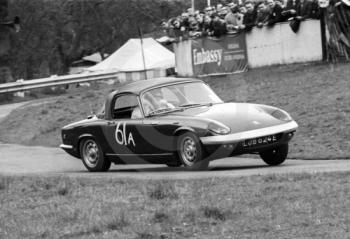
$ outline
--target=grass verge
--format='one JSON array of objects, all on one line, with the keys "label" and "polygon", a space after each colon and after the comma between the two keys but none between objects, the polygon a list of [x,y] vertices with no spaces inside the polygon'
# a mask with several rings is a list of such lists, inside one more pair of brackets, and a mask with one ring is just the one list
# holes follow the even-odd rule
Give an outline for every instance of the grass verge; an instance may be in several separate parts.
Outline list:
[{"label": "grass verge", "polygon": [[275,175],[241,178],[231,178],[188,180],[153,181],[110,179],[95,180],[90,178],[11,177],[0,176],[0,238],[172,238],[346,238],[350,232],[350,200],[348,196],[350,188],[350,173],[318,173],[316,174],[301,174]]}]

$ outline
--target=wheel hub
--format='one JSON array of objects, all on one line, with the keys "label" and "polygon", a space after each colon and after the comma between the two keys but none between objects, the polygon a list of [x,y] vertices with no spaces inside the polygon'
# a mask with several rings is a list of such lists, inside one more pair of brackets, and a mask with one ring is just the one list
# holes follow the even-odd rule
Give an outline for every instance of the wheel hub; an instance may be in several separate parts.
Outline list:
[{"label": "wheel hub", "polygon": [[197,151],[195,142],[192,138],[188,137],[187,137],[183,140],[182,144],[181,155],[183,159],[186,163],[191,164],[195,161],[197,155]]},{"label": "wheel hub", "polygon": [[98,160],[99,156],[99,152],[98,147],[94,141],[87,141],[83,150],[83,157],[85,161],[90,167],[94,167],[96,164]]}]

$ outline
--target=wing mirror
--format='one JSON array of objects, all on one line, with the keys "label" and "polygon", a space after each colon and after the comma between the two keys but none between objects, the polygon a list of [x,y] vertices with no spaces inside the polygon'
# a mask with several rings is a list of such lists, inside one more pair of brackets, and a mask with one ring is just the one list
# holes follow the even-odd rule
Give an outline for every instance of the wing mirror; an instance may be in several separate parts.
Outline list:
[{"label": "wing mirror", "polygon": [[88,114],[87,119],[97,119],[97,116],[94,114],[90,115],[89,116]]}]

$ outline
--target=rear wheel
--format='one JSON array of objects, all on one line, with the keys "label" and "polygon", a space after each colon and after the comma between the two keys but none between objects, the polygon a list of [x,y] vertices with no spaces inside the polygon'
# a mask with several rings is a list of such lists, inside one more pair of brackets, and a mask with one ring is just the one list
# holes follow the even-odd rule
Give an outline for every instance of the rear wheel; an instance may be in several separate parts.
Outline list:
[{"label": "rear wheel", "polygon": [[95,140],[91,138],[90,138],[82,140],[80,146],[80,150],[81,158],[85,167],[90,171],[93,172],[101,172],[108,171],[111,165],[111,161],[104,157],[103,153],[101,148]]},{"label": "rear wheel", "polygon": [[284,145],[268,150],[259,152],[259,154],[263,161],[269,165],[274,166],[282,164],[286,159],[288,154],[288,144],[284,144]]},{"label": "rear wheel", "polygon": [[177,144],[177,154],[181,163],[188,169],[191,170],[205,170],[207,169],[209,164],[209,160],[208,159],[204,157],[204,152],[201,144],[198,137],[193,133],[191,132],[185,132],[187,133],[182,134],[178,137]]}]

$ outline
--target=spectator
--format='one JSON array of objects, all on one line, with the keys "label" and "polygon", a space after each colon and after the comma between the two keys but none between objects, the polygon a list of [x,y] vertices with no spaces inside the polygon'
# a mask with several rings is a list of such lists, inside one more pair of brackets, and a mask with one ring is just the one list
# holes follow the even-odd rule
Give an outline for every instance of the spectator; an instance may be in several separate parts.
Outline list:
[{"label": "spectator", "polygon": [[194,14],[194,9],[192,8],[188,8],[187,11],[188,16],[194,16],[195,12]]},{"label": "spectator", "polygon": [[225,20],[226,14],[227,16],[229,9],[228,11],[228,7],[224,6],[226,7],[222,7],[220,11],[218,13],[219,17],[224,20]]},{"label": "spectator", "polygon": [[[287,1],[281,0],[275,0],[275,4],[279,5],[280,7],[281,5],[282,11],[285,7],[285,2]],[[268,2],[267,5],[269,6]]]},{"label": "spectator", "polygon": [[204,22],[203,26],[202,35],[204,36],[212,34],[213,30],[213,24],[212,19],[209,15],[205,15],[204,18]]},{"label": "spectator", "polygon": [[[229,4],[223,0],[215,6],[210,6],[206,7],[203,12],[189,8],[183,13],[179,17],[173,18],[168,21],[164,20],[161,21],[161,27],[169,36],[181,39],[188,36],[193,37],[204,36],[209,35],[219,37],[228,32],[236,32],[242,30],[249,31],[255,26],[260,27],[267,25],[272,26],[276,23],[288,20],[293,20],[290,24],[293,31],[297,31],[300,21],[309,18],[319,18],[318,0],[259,0],[255,8],[253,0],[246,0],[243,6],[241,0],[231,0]],[[332,0],[341,2],[342,1],[350,4],[350,0]],[[283,8],[285,2],[287,7]]]},{"label": "spectator", "polygon": [[[299,20],[304,20],[308,18],[312,18],[316,19],[319,18],[319,13],[318,6],[315,6],[315,1],[313,0],[301,0],[300,4],[298,9],[296,18]],[[317,2],[316,4],[318,4]]]},{"label": "spectator", "polygon": [[259,2],[257,5],[257,13],[256,22],[256,26],[260,28],[267,24],[267,23],[269,19],[269,11],[267,7],[264,2]]},{"label": "spectator", "polygon": [[205,14],[201,12],[199,12],[196,16],[197,25],[198,31],[202,32],[204,29],[204,18]]},{"label": "spectator", "polygon": [[221,19],[218,15],[219,14],[213,14],[212,17],[212,22],[213,32],[212,30],[211,35],[215,37],[219,37],[227,33],[227,30],[225,20]]},{"label": "spectator", "polygon": [[199,25],[195,17],[194,16],[190,16],[192,17],[189,17],[189,36],[192,37],[197,37],[201,36],[201,30],[199,29]]},{"label": "spectator", "polygon": [[240,13],[237,5],[230,5],[232,6],[228,8],[228,13],[225,17],[226,26],[228,31],[230,32],[234,32],[239,30],[239,26],[242,25],[243,15]]},{"label": "spectator", "polygon": [[282,10],[282,16],[284,16],[284,19],[287,20],[296,16],[297,14],[297,12],[300,6],[300,0],[288,0],[285,8],[283,12]]},{"label": "spectator", "polygon": [[218,3],[216,7],[216,11],[218,14],[221,10],[223,6],[223,4],[219,3]]},{"label": "spectator", "polygon": [[255,26],[256,18],[256,12],[254,8],[253,2],[249,0],[247,1],[246,1],[244,5],[246,9],[246,13],[244,15],[243,19],[243,23],[240,27],[240,29],[244,30],[249,31]]},{"label": "spectator", "polygon": [[210,16],[214,13],[216,12],[215,8],[211,6],[209,6],[205,9],[206,15]]},{"label": "spectator", "polygon": [[174,37],[177,38],[181,37],[182,36],[181,27],[181,19],[177,17],[178,18],[173,18],[171,23],[171,27],[173,31]]},{"label": "spectator", "polygon": [[[247,10],[245,6],[243,5],[239,5],[239,11],[244,18],[245,13],[246,15]],[[243,18],[242,21],[243,23]]]},{"label": "spectator", "polygon": [[282,7],[279,3],[281,3],[282,2],[277,3],[277,0],[275,3],[275,0],[266,0],[267,4],[269,8],[269,15],[267,24],[270,26],[272,26],[276,23],[284,21],[284,19],[282,15],[283,8]]}]

